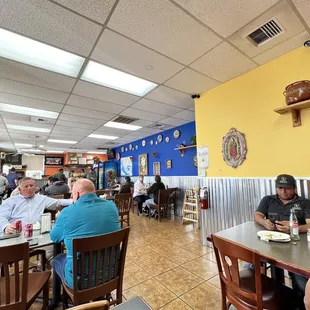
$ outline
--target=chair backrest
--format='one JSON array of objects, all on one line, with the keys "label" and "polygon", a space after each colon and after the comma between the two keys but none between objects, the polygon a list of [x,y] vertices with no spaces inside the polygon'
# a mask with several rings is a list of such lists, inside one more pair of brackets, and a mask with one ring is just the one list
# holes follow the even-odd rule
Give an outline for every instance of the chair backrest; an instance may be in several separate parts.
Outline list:
[{"label": "chair backrest", "polygon": [[96,190],[96,193],[98,197],[102,195],[106,195],[104,194],[110,195],[111,191],[112,190]]},{"label": "chair backrest", "polygon": [[125,193],[127,194],[119,194],[115,195],[115,197],[114,201],[117,207],[118,207],[119,213],[120,214],[124,213],[128,213],[130,211],[132,195],[129,193]]},{"label": "chair backrest", "polygon": [[168,188],[167,191],[169,191],[169,204],[173,204],[176,203],[176,199],[178,188]]},{"label": "chair backrest", "polygon": [[[261,271],[260,268],[260,256],[259,252],[251,250],[226,240],[215,235],[212,235],[212,240],[214,247],[215,254],[220,277],[222,293],[224,292],[229,301],[234,300],[234,306],[240,309],[256,309],[263,310],[262,297]],[[251,292],[243,289],[239,273],[239,260],[240,260],[254,264],[255,276],[255,292]],[[244,305],[245,301],[249,305],[253,306],[253,308],[245,307]]]},{"label": "chair backrest", "polygon": [[104,301],[91,302],[87,304],[85,304],[70,308],[72,310],[87,310],[91,309],[102,310],[108,310],[109,308],[109,302],[106,300],[102,300]]},{"label": "chair backrest", "polygon": [[135,193],[134,192],[134,187],[130,187],[131,194]]},{"label": "chair backrest", "polygon": [[158,205],[161,207],[168,207],[169,203],[169,201],[170,191],[165,189],[161,189],[160,191],[159,189],[158,200]]},{"label": "chair backrest", "polygon": [[[3,270],[4,279],[0,277],[0,283],[1,287],[0,292],[0,309],[8,309],[13,310],[26,309],[27,298],[28,284],[28,276],[29,254],[29,244],[25,242],[26,243],[9,246],[1,247],[0,254],[0,265]],[[13,265],[14,269],[14,274],[10,277],[9,265]],[[20,274],[20,263],[22,266],[22,274]]]},{"label": "chair backrest", "polygon": [[91,237],[73,239],[73,263],[74,297],[78,304],[87,302],[103,296],[111,292],[115,289],[121,289],[123,280],[124,269],[126,252],[127,248],[129,232],[129,227],[115,232]]},{"label": "chair backrest", "polygon": [[54,195],[50,195],[49,197],[55,199],[64,199],[64,194],[52,194]]}]

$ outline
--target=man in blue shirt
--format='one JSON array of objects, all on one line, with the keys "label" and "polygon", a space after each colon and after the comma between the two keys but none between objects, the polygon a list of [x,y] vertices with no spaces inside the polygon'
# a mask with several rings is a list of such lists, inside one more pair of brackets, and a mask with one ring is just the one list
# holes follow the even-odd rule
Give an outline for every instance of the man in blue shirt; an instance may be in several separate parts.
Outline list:
[{"label": "man in blue shirt", "polygon": [[9,173],[7,177],[9,184],[8,192],[7,197],[11,197],[10,196],[13,190],[17,187],[18,183],[18,177],[16,173],[14,172],[16,171],[14,167],[12,168],[11,168]]},{"label": "man in blue shirt", "polygon": [[104,234],[116,231],[120,229],[118,210],[114,202],[105,200],[98,198],[95,192],[95,188],[93,182],[87,179],[80,179],[74,183],[72,191],[72,196],[74,204],[62,210],[62,211],[58,217],[55,225],[50,234],[51,238],[53,242],[64,242],[67,249],[67,254],[60,254],[55,257],[53,264],[54,270],[60,279],[64,282],[71,288],[73,288],[73,248],[72,239],[77,238],[81,238]]}]

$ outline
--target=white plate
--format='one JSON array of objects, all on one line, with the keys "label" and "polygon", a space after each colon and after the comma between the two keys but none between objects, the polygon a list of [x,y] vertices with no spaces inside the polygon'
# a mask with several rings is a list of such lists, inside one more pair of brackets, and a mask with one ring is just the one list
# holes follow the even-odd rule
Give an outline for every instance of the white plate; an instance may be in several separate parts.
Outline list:
[{"label": "white plate", "polygon": [[290,235],[284,233],[271,231],[260,231],[256,234],[260,237],[267,238],[272,241],[286,241],[286,242],[290,241]]}]

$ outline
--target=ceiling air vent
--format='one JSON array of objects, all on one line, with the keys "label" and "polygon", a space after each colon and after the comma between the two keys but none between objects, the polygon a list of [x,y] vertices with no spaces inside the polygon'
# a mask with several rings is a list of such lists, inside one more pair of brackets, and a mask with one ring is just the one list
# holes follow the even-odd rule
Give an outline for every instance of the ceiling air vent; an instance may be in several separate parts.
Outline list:
[{"label": "ceiling air vent", "polygon": [[125,124],[129,124],[138,120],[137,118],[132,118],[124,116],[121,116],[120,114],[120,116],[113,120],[113,122],[116,122]]},{"label": "ceiling air vent", "polygon": [[279,23],[276,19],[272,19],[248,35],[247,38],[251,41],[257,46],[259,46],[274,38],[279,35],[283,33],[283,29]]}]

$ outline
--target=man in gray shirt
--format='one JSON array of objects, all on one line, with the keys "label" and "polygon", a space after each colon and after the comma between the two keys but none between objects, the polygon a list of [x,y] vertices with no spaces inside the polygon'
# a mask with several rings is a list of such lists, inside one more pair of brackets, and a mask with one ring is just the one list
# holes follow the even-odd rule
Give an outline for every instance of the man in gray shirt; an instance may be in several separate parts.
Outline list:
[{"label": "man in gray shirt", "polygon": [[9,185],[9,183],[6,177],[3,176],[1,172],[0,174],[0,199],[2,199],[5,193],[5,192]]},{"label": "man in gray shirt", "polygon": [[53,195],[57,195],[69,193],[69,191],[70,191],[68,186],[64,181],[60,181],[56,178],[55,177],[48,180],[50,181],[50,185],[45,189],[45,195],[49,196]]}]

